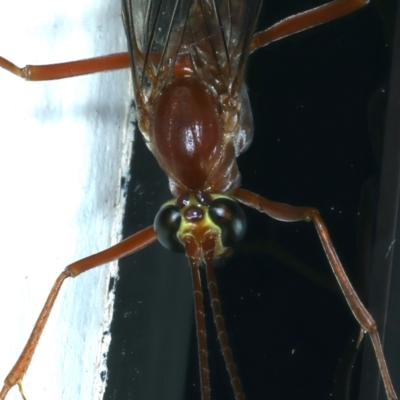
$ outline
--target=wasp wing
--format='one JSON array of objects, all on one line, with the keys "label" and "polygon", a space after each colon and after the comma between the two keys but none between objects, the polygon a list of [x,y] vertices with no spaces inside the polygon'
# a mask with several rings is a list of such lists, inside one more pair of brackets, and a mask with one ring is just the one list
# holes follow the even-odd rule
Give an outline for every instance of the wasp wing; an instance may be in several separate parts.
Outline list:
[{"label": "wasp wing", "polygon": [[239,93],[243,82],[243,73],[260,7],[262,0],[123,0],[123,15],[132,62],[132,73],[136,102],[142,104],[151,103],[172,79],[174,67],[180,55],[189,55],[197,75],[215,95]]}]

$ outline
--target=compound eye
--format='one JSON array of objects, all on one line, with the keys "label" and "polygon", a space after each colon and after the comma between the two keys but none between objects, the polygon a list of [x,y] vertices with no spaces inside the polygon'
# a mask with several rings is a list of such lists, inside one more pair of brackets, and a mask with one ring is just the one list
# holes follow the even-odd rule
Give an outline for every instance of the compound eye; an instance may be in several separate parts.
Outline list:
[{"label": "compound eye", "polygon": [[236,201],[225,198],[220,198],[213,200],[209,208],[209,215],[212,220],[221,230],[222,235],[221,236],[222,243],[225,247],[229,247],[240,241],[244,236],[247,224],[245,215],[243,211]]},{"label": "compound eye", "polygon": [[179,241],[177,237],[177,233],[180,227],[181,221],[181,216],[179,211],[177,207],[173,205],[166,205],[160,209],[155,218],[154,227],[157,237],[159,241],[163,246],[172,251],[177,252],[184,252],[184,248],[183,244]]}]

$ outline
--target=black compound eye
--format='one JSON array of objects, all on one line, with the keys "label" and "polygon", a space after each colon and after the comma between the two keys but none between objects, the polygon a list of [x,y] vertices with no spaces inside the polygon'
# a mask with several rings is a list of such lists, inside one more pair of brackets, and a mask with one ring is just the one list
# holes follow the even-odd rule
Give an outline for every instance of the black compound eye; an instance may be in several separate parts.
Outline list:
[{"label": "black compound eye", "polygon": [[154,228],[158,239],[161,244],[168,249],[175,252],[184,252],[184,248],[183,244],[179,241],[177,237],[177,233],[180,227],[181,221],[181,216],[179,211],[177,207],[173,205],[167,205],[162,207],[155,217]]},{"label": "black compound eye", "polygon": [[229,247],[241,240],[244,236],[247,224],[245,214],[239,205],[233,200],[226,198],[219,198],[212,201],[212,202],[209,208],[209,216],[216,225],[220,227],[222,235],[221,239],[224,246]]}]

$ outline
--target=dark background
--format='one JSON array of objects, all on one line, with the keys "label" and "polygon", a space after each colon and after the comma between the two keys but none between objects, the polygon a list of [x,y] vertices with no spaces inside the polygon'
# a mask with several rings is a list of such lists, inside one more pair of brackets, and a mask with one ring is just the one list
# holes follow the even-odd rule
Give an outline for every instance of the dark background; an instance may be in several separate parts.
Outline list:
[{"label": "dark background", "polygon": [[[325,220],[345,269],[361,297],[366,298],[371,244],[374,238],[373,222],[377,206],[380,163],[395,10],[391,2],[374,2],[366,8],[350,16],[279,41],[251,55],[247,73],[247,79],[255,123],[255,136],[251,148],[239,158],[243,187],[276,201],[318,207]],[[305,223],[284,224],[247,209],[248,231],[243,241],[235,250],[233,256],[218,266],[217,273],[223,308],[233,350],[246,395],[249,400],[266,398],[288,400],[356,399],[363,352],[354,351],[359,329],[338,288],[312,225]],[[157,244],[121,261],[109,359],[109,375],[105,400],[159,400],[200,399],[198,370],[189,267],[184,256],[172,254]],[[138,134],[135,140],[124,235],[129,235],[151,224],[160,206],[171,198],[166,180]],[[211,321],[209,321],[210,363],[213,400],[234,399]],[[321,1],[265,1],[259,26],[260,31],[287,16],[318,5]]]}]

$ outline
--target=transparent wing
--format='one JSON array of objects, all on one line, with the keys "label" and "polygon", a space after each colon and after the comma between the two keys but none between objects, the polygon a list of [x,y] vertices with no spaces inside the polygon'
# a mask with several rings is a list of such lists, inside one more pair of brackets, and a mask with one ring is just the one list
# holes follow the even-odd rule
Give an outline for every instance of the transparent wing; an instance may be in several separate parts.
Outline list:
[{"label": "transparent wing", "polygon": [[189,57],[195,73],[209,88],[215,95],[239,93],[241,89],[245,64],[259,11],[261,0],[123,0],[123,15],[132,61],[132,74],[136,101],[140,111],[141,105],[151,102],[170,82],[178,60],[184,56]]}]

